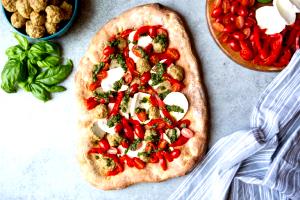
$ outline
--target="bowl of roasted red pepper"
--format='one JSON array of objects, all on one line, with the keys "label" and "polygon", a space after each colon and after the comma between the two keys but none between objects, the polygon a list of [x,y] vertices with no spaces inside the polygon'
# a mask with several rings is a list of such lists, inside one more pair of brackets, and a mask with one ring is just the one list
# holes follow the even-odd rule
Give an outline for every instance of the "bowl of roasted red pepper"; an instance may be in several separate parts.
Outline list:
[{"label": "bowl of roasted red pepper", "polygon": [[[287,23],[283,30],[277,33],[268,33],[268,30],[262,28],[260,24],[267,23],[275,30],[278,22],[271,13],[266,12],[265,22],[261,23],[258,23],[258,14],[257,10],[265,6],[269,7],[267,9],[272,11],[271,6],[276,3],[282,3],[283,4],[290,3],[290,0],[279,1],[267,1],[268,4],[262,3],[255,0],[207,0],[206,14],[209,28],[212,35],[218,45],[224,52],[228,56],[233,60],[242,66],[246,67],[253,70],[264,71],[280,71],[288,64],[294,52],[299,49],[300,27],[300,19],[298,15],[292,23]],[[295,13],[299,12],[296,6],[294,6],[297,10]]]}]

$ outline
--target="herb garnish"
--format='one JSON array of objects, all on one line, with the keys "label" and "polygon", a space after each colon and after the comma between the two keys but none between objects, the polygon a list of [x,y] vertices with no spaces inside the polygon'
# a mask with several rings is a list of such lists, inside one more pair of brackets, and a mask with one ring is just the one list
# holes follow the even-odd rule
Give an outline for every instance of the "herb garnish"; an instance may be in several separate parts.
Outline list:
[{"label": "herb garnish", "polygon": [[128,108],[129,98],[129,93],[125,93],[125,94],[122,100],[120,107],[122,112],[125,113],[126,112]]},{"label": "herb garnish", "polygon": [[121,54],[118,54],[114,57],[117,59],[117,63],[121,65],[122,68],[126,73],[127,69],[127,68],[125,60]]},{"label": "herb garnish", "polygon": [[163,82],[164,78],[163,80],[163,74],[164,74],[166,69],[165,68],[165,64],[163,63],[158,63],[155,67],[155,69],[156,73],[151,73],[151,81],[152,81],[151,85],[153,86],[157,85],[162,82]]},{"label": "herb garnish", "polygon": [[116,114],[118,115],[115,115],[111,117],[110,118],[107,122],[107,124],[109,128],[113,127],[116,123],[119,123],[121,119],[121,115],[120,114]]},{"label": "herb garnish", "polygon": [[162,100],[163,99],[172,91],[168,90],[164,92],[159,94],[159,96]]},{"label": "herb garnish", "polygon": [[125,150],[125,154],[127,154],[129,150],[133,151],[137,150],[137,146],[141,141],[142,143],[142,140],[138,138],[137,139],[134,139],[134,140],[130,145],[128,148],[128,149]]},{"label": "herb garnish", "polygon": [[184,109],[179,106],[175,105],[166,105],[166,109],[170,112],[173,112],[171,111],[175,112],[184,113]]},{"label": "herb garnish", "polygon": [[147,111],[143,108],[138,107],[136,108],[135,109],[135,113],[138,113],[145,112]]},{"label": "herb garnish", "polygon": [[114,39],[114,40],[108,42],[108,46],[113,47],[117,47],[120,42],[118,39]]},{"label": "herb garnish", "polygon": [[122,77],[120,80],[115,82],[113,85],[113,89],[116,91],[120,90],[122,86],[123,82],[123,81]]},{"label": "herb garnish", "polygon": [[167,133],[168,138],[170,139],[171,143],[175,142],[177,139],[176,129],[169,129]]},{"label": "herb garnish", "polygon": [[109,100],[109,98],[110,92],[101,92],[95,91],[94,94],[94,96],[98,98],[99,99],[105,99],[106,102],[110,101]]},{"label": "herb garnish", "polygon": [[141,103],[147,103],[148,102],[148,98],[146,97],[144,97],[141,101]]},{"label": "herb garnish", "polygon": [[97,81],[98,78],[97,77],[98,73],[102,70],[105,65],[105,63],[104,62],[100,62],[100,64],[94,66],[93,73],[92,71],[93,76],[93,80],[94,82]]}]

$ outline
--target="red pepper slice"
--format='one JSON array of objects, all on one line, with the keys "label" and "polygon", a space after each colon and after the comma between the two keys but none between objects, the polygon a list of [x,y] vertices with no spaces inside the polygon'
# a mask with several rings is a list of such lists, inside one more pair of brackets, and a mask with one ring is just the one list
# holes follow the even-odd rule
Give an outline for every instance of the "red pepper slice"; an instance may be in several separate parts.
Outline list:
[{"label": "red pepper slice", "polygon": [[124,30],[124,31],[120,33],[120,37],[124,38],[125,40],[133,30],[134,29],[128,29]]},{"label": "red pepper slice", "polygon": [[142,160],[136,157],[133,158],[134,166],[138,169],[144,169],[146,165]]},{"label": "red pepper slice", "polygon": [[167,147],[168,143],[166,140],[162,139],[161,139],[158,144],[158,148],[161,149],[165,149]]},{"label": "red pepper slice", "polygon": [[88,154],[93,154],[94,153],[99,154],[103,154],[104,153],[103,149],[99,148],[91,148],[88,152]]},{"label": "red pepper slice", "polygon": [[178,121],[177,125],[178,125],[179,128],[188,128],[189,127],[191,123],[190,120],[186,119]]},{"label": "red pepper slice", "polygon": [[151,78],[151,73],[149,72],[144,72],[141,77],[140,79],[141,85],[146,85]]},{"label": "red pepper slice", "polygon": [[157,64],[160,61],[165,59],[170,60],[177,61],[180,57],[180,55],[177,49],[173,48],[169,48],[165,51],[167,52],[161,53],[155,53],[150,56],[150,60],[153,64]]},{"label": "red pepper slice", "polygon": [[296,50],[300,49],[300,43],[299,45],[300,39],[300,33],[298,33],[295,40],[296,44],[295,46]]},{"label": "red pepper slice", "polygon": [[166,158],[160,158],[159,160],[159,164],[164,171],[168,170],[167,169],[167,163],[165,159]]},{"label": "red pepper slice", "polygon": [[173,157],[170,155],[171,154],[165,151],[163,151],[164,158],[169,162],[172,162],[173,161]]},{"label": "red pepper slice", "polygon": [[129,168],[130,166],[131,168],[134,167],[134,164],[132,159],[127,155],[124,155],[119,159],[124,162],[125,160]]},{"label": "red pepper slice", "polygon": [[87,110],[91,110],[95,108],[96,106],[100,104],[95,97],[91,97],[87,99],[86,98],[85,103]]},{"label": "red pepper slice", "polygon": [[156,149],[155,145],[151,142],[149,142],[146,144],[145,151],[146,152],[150,152]]},{"label": "red pepper slice", "polygon": [[89,85],[89,90],[91,91],[95,91],[99,86],[100,88],[102,80],[98,79],[98,80],[94,82]]},{"label": "red pepper slice", "polygon": [[125,139],[121,141],[121,146],[124,148],[128,148],[129,146],[129,142],[128,144],[127,139],[126,141]]},{"label": "red pepper slice", "polygon": [[176,121],[171,115],[166,108],[165,103],[158,97],[160,96],[156,96],[157,101],[160,108],[165,117],[169,119],[169,120],[173,123],[169,125],[173,126],[171,125],[176,123]]},{"label": "red pepper slice", "polygon": [[174,149],[174,150],[170,152],[170,154],[173,158],[174,159],[179,157],[181,153],[182,152],[178,149]]},{"label": "red pepper slice", "polygon": [[103,148],[104,153],[105,152],[110,149],[110,146],[106,138],[102,138],[99,142],[99,145],[102,150]]},{"label": "red pepper slice", "polygon": [[117,123],[119,124],[116,124],[114,129],[116,133],[120,133],[122,131],[123,127],[121,123]]},{"label": "red pepper slice", "polygon": [[133,38],[133,41],[137,41],[139,39],[140,35],[144,34],[148,34],[152,37],[156,36],[156,32],[155,34],[157,28],[161,27],[161,25],[158,25],[154,26],[143,26],[138,29],[137,30]]},{"label": "red pepper slice", "polygon": [[114,48],[110,47],[111,46],[106,46],[103,51],[103,56],[104,54],[107,58],[108,57],[115,52]]},{"label": "red pepper slice", "polygon": [[179,137],[174,143],[170,144],[171,147],[175,147],[184,145],[184,144],[190,139],[185,137],[181,135]]},{"label": "red pepper slice", "polygon": [[156,128],[157,129],[161,129],[165,127],[166,123],[163,119],[153,119],[149,122],[148,122],[146,126],[150,128],[152,128],[154,125]]},{"label": "red pepper slice", "polygon": [[134,127],[134,132],[137,137],[141,139],[144,139],[144,130],[143,126],[142,126],[139,124],[135,124]]},{"label": "red pepper slice", "polygon": [[129,49],[127,46],[123,51],[123,55],[125,59],[129,58]]},{"label": "red pepper slice", "polygon": [[172,91],[177,92],[182,90],[185,86],[183,83],[171,77],[169,74],[165,73],[164,75],[163,73],[163,77],[168,81],[169,81],[172,87]]},{"label": "red pepper slice", "polygon": [[130,95],[134,95],[137,91],[138,93],[139,84],[136,83],[130,86]]},{"label": "red pepper slice", "polygon": [[118,93],[115,104],[114,105],[114,106],[109,115],[109,117],[114,115],[118,114],[120,105],[122,100],[124,96],[124,92],[122,91],[120,92],[118,92]]},{"label": "red pepper slice", "polygon": [[275,63],[278,58],[280,54],[282,49],[283,37],[281,34],[276,34],[271,37],[273,37],[275,41],[274,40],[271,44],[271,50],[272,54],[261,62],[263,63],[261,64],[266,65],[271,65]]},{"label": "red pepper slice", "polygon": [[262,59],[266,59],[268,55],[266,51],[263,48],[260,41],[260,28],[258,26],[254,26],[253,33],[253,39],[256,47],[261,58]]},{"label": "red pepper slice", "polygon": [[158,163],[159,159],[156,154],[157,153],[152,153],[150,156],[149,162],[152,163]]},{"label": "red pepper slice", "polygon": [[128,140],[132,141],[134,139],[134,135],[133,131],[131,127],[126,119],[126,118],[123,117],[121,120],[122,126],[123,124],[124,131],[124,135]]},{"label": "red pepper slice", "polygon": [[129,57],[127,58],[126,59],[126,65],[131,74],[134,75],[135,73],[135,64],[133,59]]}]

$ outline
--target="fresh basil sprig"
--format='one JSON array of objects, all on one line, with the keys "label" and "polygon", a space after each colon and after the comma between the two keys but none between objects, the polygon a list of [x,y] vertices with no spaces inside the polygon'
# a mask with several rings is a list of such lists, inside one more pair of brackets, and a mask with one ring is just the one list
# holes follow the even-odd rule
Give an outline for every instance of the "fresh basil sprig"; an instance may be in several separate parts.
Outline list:
[{"label": "fresh basil sprig", "polygon": [[62,60],[60,48],[57,44],[50,42],[42,41],[31,45],[25,37],[16,34],[14,35],[18,42],[18,45],[10,47],[6,50],[6,53],[8,60],[3,69],[1,76],[2,81],[1,84],[1,88],[8,93],[16,93],[19,87],[28,92],[30,92],[37,98],[43,101],[47,101],[51,99],[51,93],[65,91],[66,88],[58,85],[66,79],[70,74],[72,72],[73,64],[71,60],[67,60],[66,65],[62,64]]}]

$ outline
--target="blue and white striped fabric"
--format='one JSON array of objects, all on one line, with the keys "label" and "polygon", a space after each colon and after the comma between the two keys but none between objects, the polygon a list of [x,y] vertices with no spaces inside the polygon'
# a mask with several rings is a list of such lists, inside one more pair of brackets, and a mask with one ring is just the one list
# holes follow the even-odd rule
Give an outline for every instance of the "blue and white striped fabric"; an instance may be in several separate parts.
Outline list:
[{"label": "blue and white striped fabric", "polygon": [[300,51],[297,51],[293,57],[289,65],[276,77],[263,93],[254,109],[251,117],[249,130],[245,130],[239,131],[221,139],[212,147],[203,161],[187,176],[182,184],[178,188],[169,198],[169,200],[220,200],[224,199],[243,200],[259,200],[300,199]]}]

